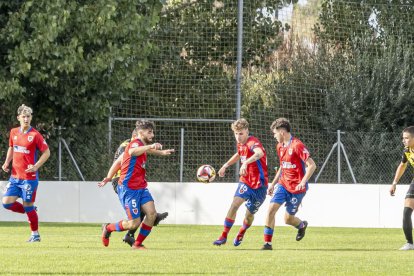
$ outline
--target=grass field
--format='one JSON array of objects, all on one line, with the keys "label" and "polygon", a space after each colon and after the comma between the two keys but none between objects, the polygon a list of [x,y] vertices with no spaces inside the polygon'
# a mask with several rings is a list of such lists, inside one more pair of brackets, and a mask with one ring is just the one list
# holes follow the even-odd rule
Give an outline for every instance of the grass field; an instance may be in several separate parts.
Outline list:
[{"label": "grass field", "polygon": [[[42,236],[42,243],[25,243],[29,236],[29,228],[27,223],[0,222],[0,274],[39,275],[70,274],[90,275],[167,274],[236,274],[247,275],[252,274],[285,275],[289,274],[322,275],[414,275],[414,251],[402,252],[397,250],[404,242],[402,229],[321,228],[309,226],[305,239],[299,242],[295,241],[296,230],[289,227],[279,227],[275,229],[273,251],[261,251],[263,226],[249,228],[242,246],[234,247],[231,242],[217,248],[211,244],[222,230],[221,226],[162,225],[155,227],[145,244],[148,250],[133,250],[122,242],[122,233],[113,233],[109,247],[103,247],[100,240],[100,225],[96,224],[40,223],[40,232]],[[235,226],[229,234],[233,239],[239,226]]]}]

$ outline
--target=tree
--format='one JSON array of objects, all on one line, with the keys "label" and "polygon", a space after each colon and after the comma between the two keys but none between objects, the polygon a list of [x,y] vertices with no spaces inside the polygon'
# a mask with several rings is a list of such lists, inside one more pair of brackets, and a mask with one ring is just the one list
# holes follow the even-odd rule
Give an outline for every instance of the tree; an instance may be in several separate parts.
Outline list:
[{"label": "tree", "polygon": [[[46,130],[57,126],[66,127],[65,136],[69,142],[73,142],[72,150],[77,151],[76,147],[80,145],[80,141],[87,147],[92,148],[92,144],[100,149],[87,153],[100,160],[106,144],[101,138],[105,133],[107,118],[111,103],[119,101],[135,90],[149,64],[148,58],[156,48],[148,39],[159,19],[159,15],[162,5],[158,0],[107,0],[91,1],[59,0],[53,1],[37,0],[35,1],[0,1],[0,45],[2,53],[0,60],[0,84],[2,88],[0,95],[2,115],[9,114],[1,119],[1,124],[9,128],[15,123],[15,109],[23,102],[34,108],[36,122],[44,122]],[[96,167],[91,156],[85,163],[92,167]],[[51,145],[57,145],[54,139]]]}]

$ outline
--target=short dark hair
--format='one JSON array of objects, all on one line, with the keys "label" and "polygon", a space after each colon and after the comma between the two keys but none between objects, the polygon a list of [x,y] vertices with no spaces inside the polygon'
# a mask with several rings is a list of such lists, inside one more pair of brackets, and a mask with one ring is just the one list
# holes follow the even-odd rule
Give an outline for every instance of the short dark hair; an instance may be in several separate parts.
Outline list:
[{"label": "short dark hair", "polygon": [[403,133],[408,133],[412,136],[414,137],[414,126],[408,126],[410,127],[406,127],[403,131]]},{"label": "short dark hair", "polygon": [[155,129],[155,125],[152,121],[144,120],[138,120],[136,123],[136,128],[137,132],[139,130],[145,130],[150,129],[154,130]]},{"label": "short dark hair", "polygon": [[292,131],[291,130],[290,121],[289,123],[288,119],[282,117],[275,120],[272,124],[270,128],[271,130],[283,128],[284,129],[288,132]]}]

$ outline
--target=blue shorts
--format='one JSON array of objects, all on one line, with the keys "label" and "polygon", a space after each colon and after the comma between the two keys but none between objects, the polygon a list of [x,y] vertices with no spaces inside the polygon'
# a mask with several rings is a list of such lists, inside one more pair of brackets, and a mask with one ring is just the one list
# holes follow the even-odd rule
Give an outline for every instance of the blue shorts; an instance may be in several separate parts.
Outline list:
[{"label": "blue shorts", "polygon": [[10,178],[8,183],[6,186],[6,191],[3,196],[16,196],[21,198],[25,202],[35,202],[36,194],[38,186],[38,180],[22,180],[11,177]]},{"label": "blue shorts", "polygon": [[285,189],[285,187],[280,184],[275,185],[274,195],[270,202],[272,203],[276,203],[281,205],[286,202],[286,210],[290,215],[294,215],[297,213],[299,205],[301,204],[302,200],[306,194],[306,192],[301,193],[297,194],[293,194],[289,192]]},{"label": "blue shorts", "polygon": [[148,189],[146,187],[145,189],[133,190],[128,188],[123,185],[118,185],[117,190],[119,199],[126,213],[129,220],[140,218],[141,210],[141,206],[150,201],[154,201]]},{"label": "blue shorts", "polygon": [[266,198],[267,188],[266,186],[261,187],[257,189],[253,189],[241,182],[240,182],[234,196],[236,196],[242,198],[246,200],[246,205],[245,203],[246,208],[251,212],[249,213],[255,214]]}]

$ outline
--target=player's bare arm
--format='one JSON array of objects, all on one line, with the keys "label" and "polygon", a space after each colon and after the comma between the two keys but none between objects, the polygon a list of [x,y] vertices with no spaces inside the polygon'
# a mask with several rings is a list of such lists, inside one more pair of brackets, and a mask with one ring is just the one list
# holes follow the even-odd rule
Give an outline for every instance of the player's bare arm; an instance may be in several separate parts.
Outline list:
[{"label": "player's bare arm", "polygon": [[394,178],[394,179],[391,186],[389,192],[390,190],[390,195],[393,196],[395,195],[396,187],[396,186],[399,181],[401,177],[404,173],[407,167],[407,163],[403,163],[401,162],[397,168]]},{"label": "player's bare arm", "polygon": [[160,150],[162,149],[162,145],[159,143],[154,143],[154,144],[142,146],[137,147],[129,149],[129,154],[132,156],[139,156],[143,154],[144,153],[148,152],[150,150]]},{"label": "player's bare arm", "polygon": [[306,161],[305,163],[306,165],[306,172],[303,178],[299,184],[296,188],[297,191],[305,188],[306,184],[316,169],[316,165],[313,159],[309,157]]},{"label": "player's bare arm", "polygon": [[269,185],[267,190],[267,194],[271,196],[273,195],[275,185],[277,184],[275,183],[278,183],[281,173],[281,169],[280,167],[277,171],[275,176],[273,180]]},{"label": "player's bare arm", "polygon": [[8,172],[10,171],[9,167],[11,160],[12,162],[13,154],[13,147],[9,147],[6,155],[6,159],[3,165],[2,166],[3,171]]},{"label": "player's bare arm", "polygon": [[106,177],[100,182],[98,184],[99,187],[102,187],[106,185],[112,178],[115,174],[121,167],[121,165],[124,153],[122,153],[118,158],[112,165],[108,172]]},{"label": "player's bare arm", "polygon": [[219,177],[224,177],[226,169],[236,163],[240,158],[239,154],[237,153],[235,153],[220,169],[218,172]]},{"label": "player's bare arm", "polygon": [[253,150],[254,154],[244,162],[242,164],[240,168],[240,175],[246,175],[247,173],[247,165],[251,163],[255,162],[264,156],[264,153],[261,148],[254,148]]},{"label": "player's bare arm", "polygon": [[176,151],[173,149],[159,150],[151,149],[146,152],[149,154],[150,154],[158,156],[166,156],[170,155]]},{"label": "player's bare arm", "polygon": [[32,165],[28,165],[28,168],[24,171],[27,172],[35,172],[47,161],[50,156],[50,152],[49,148],[42,152],[42,153],[39,159],[36,163],[37,164]]}]

